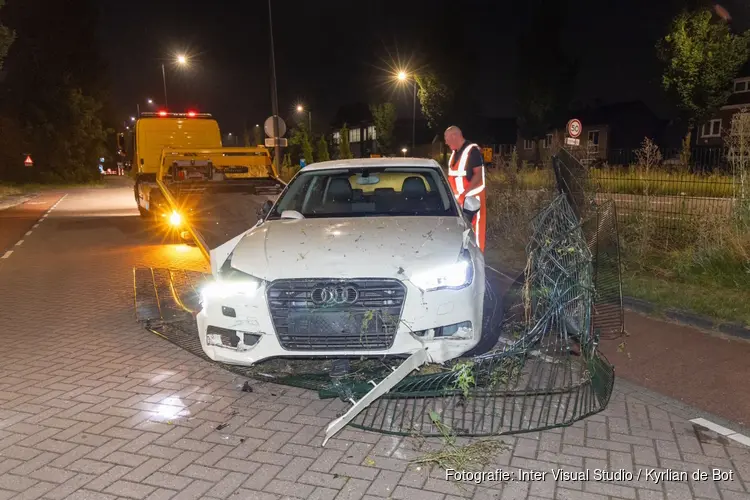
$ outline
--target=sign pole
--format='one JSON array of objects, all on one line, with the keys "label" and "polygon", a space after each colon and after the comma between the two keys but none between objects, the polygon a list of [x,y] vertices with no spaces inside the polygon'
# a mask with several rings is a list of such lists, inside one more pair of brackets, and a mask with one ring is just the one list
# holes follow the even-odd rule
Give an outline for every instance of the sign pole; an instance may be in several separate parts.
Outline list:
[{"label": "sign pole", "polygon": [[278,109],[277,86],[275,60],[272,15],[272,9],[271,0],[268,0],[269,14],[270,51],[271,65],[271,69],[272,105],[272,113],[274,117],[273,122],[273,134],[275,147],[274,164],[277,175],[280,175],[280,161],[281,149],[279,143],[279,132]]}]

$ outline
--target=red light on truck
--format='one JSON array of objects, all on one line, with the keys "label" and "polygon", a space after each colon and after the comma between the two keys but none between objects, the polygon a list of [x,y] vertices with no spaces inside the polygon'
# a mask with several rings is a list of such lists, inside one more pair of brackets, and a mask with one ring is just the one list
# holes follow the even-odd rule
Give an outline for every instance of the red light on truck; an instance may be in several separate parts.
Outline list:
[{"label": "red light on truck", "polygon": [[197,113],[194,111],[188,111],[188,114],[187,112],[188,117],[196,117]]},{"label": "red light on truck", "polygon": [[158,113],[160,117],[166,117],[168,115],[167,111],[159,111],[159,113]]}]

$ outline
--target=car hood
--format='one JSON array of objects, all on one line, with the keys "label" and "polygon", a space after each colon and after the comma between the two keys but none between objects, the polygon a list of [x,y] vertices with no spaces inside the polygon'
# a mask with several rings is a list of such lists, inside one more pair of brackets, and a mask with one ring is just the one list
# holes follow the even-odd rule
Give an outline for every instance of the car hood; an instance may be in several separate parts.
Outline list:
[{"label": "car hood", "polygon": [[392,278],[424,271],[457,260],[468,236],[468,228],[459,217],[378,217],[374,218],[302,219],[268,221],[252,229],[239,239],[231,255],[231,265],[235,269],[268,281],[285,278],[356,277]]}]

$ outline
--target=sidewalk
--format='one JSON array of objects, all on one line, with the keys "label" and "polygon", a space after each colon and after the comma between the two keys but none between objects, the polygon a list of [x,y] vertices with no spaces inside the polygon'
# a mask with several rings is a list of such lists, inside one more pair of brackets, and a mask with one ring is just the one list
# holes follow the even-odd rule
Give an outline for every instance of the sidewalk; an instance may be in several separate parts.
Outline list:
[{"label": "sidewalk", "polygon": [[710,333],[626,311],[625,316],[625,325],[628,336],[601,342],[601,350],[615,367],[617,378],[627,380],[747,427],[750,427],[750,392],[747,380],[747,368],[750,357],[750,341]]}]

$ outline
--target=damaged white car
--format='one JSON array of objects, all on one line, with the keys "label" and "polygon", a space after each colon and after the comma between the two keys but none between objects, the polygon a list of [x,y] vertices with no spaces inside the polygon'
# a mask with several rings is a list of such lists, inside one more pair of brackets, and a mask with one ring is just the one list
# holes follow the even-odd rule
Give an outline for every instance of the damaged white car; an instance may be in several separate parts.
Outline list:
[{"label": "damaged white car", "polygon": [[481,338],[485,284],[484,259],[464,215],[479,208],[470,199],[464,207],[458,206],[439,163],[426,159],[382,158],[323,162],[308,166],[293,179],[275,203],[267,202],[263,207],[261,220],[252,228],[211,252],[211,268],[215,279],[201,291],[201,309],[197,316],[200,340],[205,353],[214,361],[246,366],[275,357],[374,357],[410,355],[425,349],[428,361],[440,363],[460,356],[475,347]]}]

